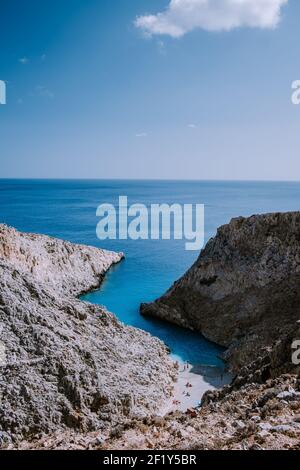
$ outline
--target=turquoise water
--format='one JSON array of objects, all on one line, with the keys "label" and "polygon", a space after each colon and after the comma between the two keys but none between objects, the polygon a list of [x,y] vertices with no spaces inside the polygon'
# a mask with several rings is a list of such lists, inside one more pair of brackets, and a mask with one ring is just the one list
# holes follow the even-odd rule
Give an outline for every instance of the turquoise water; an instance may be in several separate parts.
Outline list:
[{"label": "turquoise water", "polygon": [[152,301],[165,292],[175,280],[179,278],[196,259],[199,253],[185,251],[184,241],[149,241],[115,240],[99,241],[96,236],[96,207],[103,202],[117,205],[119,195],[128,195],[129,204],[138,203],[149,205],[153,203],[192,203],[205,204],[205,236],[206,240],[215,234],[217,227],[240,215],[247,216],[257,213],[292,210],[299,210],[300,192],[300,183],[255,182],[145,181],[7,180],[0,180],[0,200],[1,214],[0,221],[16,227],[20,230],[42,233],[72,241],[125,252],[126,260],[111,270],[99,291],[88,294],[85,299],[105,306],[119,317],[123,322],[143,329],[159,337],[167,343],[175,357],[193,364],[214,365],[221,365],[220,355],[221,349],[207,341],[199,335],[162,322],[144,318],[139,315],[139,303]]}]

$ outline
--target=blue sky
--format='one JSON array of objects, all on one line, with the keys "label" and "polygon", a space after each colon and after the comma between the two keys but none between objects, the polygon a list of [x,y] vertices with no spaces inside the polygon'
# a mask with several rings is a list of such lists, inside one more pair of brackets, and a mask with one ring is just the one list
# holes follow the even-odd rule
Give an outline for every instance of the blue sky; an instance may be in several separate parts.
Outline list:
[{"label": "blue sky", "polygon": [[[229,22],[219,25],[214,9],[192,20],[179,17],[183,12],[170,13],[170,0],[26,0],[11,0],[1,3],[0,58],[0,79],[7,81],[7,104],[0,107],[0,177],[85,178],[274,179],[300,180],[300,165],[298,136],[300,128],[300,106],[291,105],[291,82],[300,78],[300,4],[299,0],[290,0],[280,10],[280,22],[273,28],[265,24],[269,16],[254,17],[249,11],[227,16]],[[177,37],[169,33],[171,22],[176,22]],[[153,19],[150,30],[145,26],[151,13]],[[179,2],[192,2],[196,0],[172,0]],[[237,28],[230,25],[237,21]],[[208,0],[217,3],[223,0]]]}]

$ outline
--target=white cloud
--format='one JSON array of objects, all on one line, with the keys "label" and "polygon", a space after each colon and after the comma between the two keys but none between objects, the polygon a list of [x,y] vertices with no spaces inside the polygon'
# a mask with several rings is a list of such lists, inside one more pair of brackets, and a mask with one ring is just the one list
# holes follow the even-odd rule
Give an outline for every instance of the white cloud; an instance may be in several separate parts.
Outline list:
[{"label": "white cloud", "polygon": [[25,57],[20,58],[19,61],[21,64],[26,65],[29,61],[29,59],[28,58],[24,56]]},{"label": "white cloud", "polygon": [[36,94],[39,96],[45,97],[51,99],[53,99],[55,95],[54,94],[52,91],[47,88],[43,86],[37,86],[36,89]]},{"label": "white cloud", "polygon": [[197,127],[197,125],[195,124],[188,124],[188,128],[192,129],[196,129]]},{"label": "white cloud", "polygon": [[166,10],[153,15],[147,15],[138,17],[135,21],[136,27],[141,29],[146,35],[168,35],[175,38],[178,38],[193,30],[198,28],[210,31],[228,31],[240,27],[275,28],[280,20],[282,7],[289,2],[287,0],[171,0]]},{"label": "white cloud", "polygon": [[147,137],[149,135],[145,132],[140,133],[136,134],[136,137],[140,138],[145,137]]}]

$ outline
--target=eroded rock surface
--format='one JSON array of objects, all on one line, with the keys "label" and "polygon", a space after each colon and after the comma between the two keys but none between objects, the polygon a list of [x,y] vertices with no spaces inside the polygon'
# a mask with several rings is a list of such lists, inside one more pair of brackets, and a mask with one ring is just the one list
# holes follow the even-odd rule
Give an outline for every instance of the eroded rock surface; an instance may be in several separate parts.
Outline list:
[{"label": "eroded rock surface", "polygon": [[[228,348],[226,355],[230,365],[237,375],[232,383],[220,390],[207,392],[202,399],[202,406],[185,412],[173,412],[166,416],[155,416],[154,405],[150,406],[151,412],[142,418],[128,414],[128,418],[117,421],[113,419],[117,414],[109,408],[112,426],[95,429],[89,425],[89,432],[78,432],[78,425],[65,431],[66,426],[53,424],[55,432],[38,439],[22,442],[18,447],[22,449],[171,449],[235,449],[246,450],[279,449],[300,450],[300,384],[299,365],[292,363],[292,342],[300,339],[299,306],[300,246],[300,213],[272,214],[235,219],[229,224],[219,229],[216,237],[210,241],[193,267],[159,301],[142,307],[143,314],[156,316],[180,325],[200,331],[209,338]],[[122,333],[124,328],[114,318],[92,306],[76,301],[76,308],[88,309],[95,326],[96,311],[109,324],[113,320]],[[160,375],[161,362],[166,363],[165,351],[160,344],[162,352],[157,365],[157,379],[152,393],[160,396],[163,392],[156,389],[169,384],[169,379]],[[59,395],[63,402],[72,403],[69,385],[66,392]],[[126,355],[128,345],[123,345],[117,353]],[[26,389],[17,395],[26,402]],[[55,313],[61,320],[60,307],[55,307]],[[55,377],[55,386],[57,391],[57,374],[51,372],[51,377]],[[76,322],[76,329],[83,326],[82,320]],[[83,416],[95,417],[95,413],[90,411]],[[74,302],[69,296],[63,303]],[[71,420],[76,407],[71,406]],[[55,338],[61,329],[56,325]],[[103,334],[112,330],[100,328]],[[74,316],[70,314],[69,322],[74,322]],[[22,288],[20,296],[27,292]],[[27,328],[27,320],[21,322]],[[10,277],[16,279],[15,271]],[[80,330],[78,340],[84,333]],[[140,332],[142,341],[146,337]],[[145,388],[151,383],[146,381]],[[107,369],[103,367],[104,376]],[[139,380],[144,376],[142,371]],[[9,284],[14,285],[11,278]]]},{"label": "eroded rock surface", "polygon": [[191,410],[186,413],[174,413],[162,418],[154,418],[136,422],[130,426],[119,427],[118,431],[111,434],[110,438],[103,442],[101,446],[91,439],[85,441],[85,446],[95,446],[95,448],[128,450],[133,449],[175,449],[196,450],[300,450],[300,395],[299,378],[293,375],[283,375],[275,379],[271,379],[260,385],[250,383],[237,390],[227,394],[214,394],[212,399],[207,398],[201,409]]},{"label": "eroded rock surface", "polygon": [[154,412],[170,392],[175,372],[164,345],[157,339],[142,331],[125,326],[103,308],[79,301],[75,296],[97,287],[111,265],[120,261],[124,255],[74,244],[39,235],[20,233],[9,227],[0,225],[0,354],[0,446],[23,439],[29,439],[53,432],[64,432],[69,429],[79,432],[89,432],[108,429],[113,425],[135,417],[148,415]]},{"label": "eroded rock surface", "polygon": [[75,434],[74,432],[60,433],[45,437],[37,441],[21,443],[19,449],[56,449],[79,450],[131,450],[135,449],[168,450],[262,450],[300,450],[300,382],[298,376],[286,374],[274,379],[270,379],[263,384],[250,383],[237,390],[226,394],[222,393],[208,394],[201,408],[189,410],[185,413],[179,412],[172,413],[164,417],[153,416],[142,420],[132,420],[114,427],[109,434],[98,432],[83,434]]}]

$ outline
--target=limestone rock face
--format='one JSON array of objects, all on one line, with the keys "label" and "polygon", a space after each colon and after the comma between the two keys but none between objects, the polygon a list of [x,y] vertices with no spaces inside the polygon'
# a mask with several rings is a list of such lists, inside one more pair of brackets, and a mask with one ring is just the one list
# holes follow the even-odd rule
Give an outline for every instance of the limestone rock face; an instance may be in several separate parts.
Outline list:
[{"label": "limestone rock face", "polygon": [[41,235],[21,233],[14,229],[0,224],[0,259],[10,262],[15,268],[30,274],[41,283],[65,294],[78,295],[94,288],[98,287],[106,271],[110,268],[112,264],[117,263],[125,256],[121,253],[116,253],[82,245],[77,245],[64,241]]},{"label": "limestone rock face", "polygon": [[175,372],[164,345],[157,339],[142,331],[125,326],[103,308],[80,301],[75,296],[98,286],[109,267],[122,259],[123,255],[69,243],[44,236],[20,233],[1,224],[0,232],[0,446],[23,439],[28,439],[47,433],[70,429],[82,432],[105,429],[114,424],[136,416],[141,417],[154,412],[170,392]]},{"label": "limestone rock face", "polygon": [[186,274],[172,286],[168,292],[154,303],[140,306],[142,314],[161,318],[182,326],[199,331],[207,338],[228,348],[226,356],[233,370],[237,372],[243,367],[258,359],[272,364],[273,370],[291,366],[291,342],[299,328],[297,322],[300,318],[300,212],[296,213],[277,213],[234,219],[228,224],[219,228],[216,236],[209,241],[196,262]]}]

